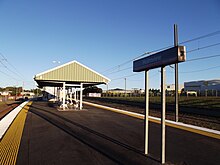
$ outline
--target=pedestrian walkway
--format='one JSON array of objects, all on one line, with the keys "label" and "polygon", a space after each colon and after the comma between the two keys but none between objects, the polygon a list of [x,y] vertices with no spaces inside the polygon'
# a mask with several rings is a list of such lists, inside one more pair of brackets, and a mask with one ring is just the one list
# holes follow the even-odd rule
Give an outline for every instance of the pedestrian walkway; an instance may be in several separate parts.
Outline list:
[{"label": "pedestrian walkway", "polygon": [[[4,132],[1,133],[2,137],[1,141],[0,142],[0,164],[3,165],[9,165],[16,164],[16,161],[20,143],[22,135],[26,117],[27,116],[27,112],[31,103],[32,102],[28,103],[25,102],[24,104],[20,105],[22,106],[14,110],[9,114],[5,118],[5,122],[1,121],[2,126],[0,127],[5,128],[0,130],[5,130],[7,127],[7,130],[3,133]],[[23,105],[24,105],[26,106],[23,107]]]}]

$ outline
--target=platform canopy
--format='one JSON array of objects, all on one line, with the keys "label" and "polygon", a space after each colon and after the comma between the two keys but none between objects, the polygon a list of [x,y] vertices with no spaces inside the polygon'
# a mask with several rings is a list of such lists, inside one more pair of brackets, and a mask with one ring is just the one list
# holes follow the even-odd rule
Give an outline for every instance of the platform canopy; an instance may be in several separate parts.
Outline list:
[{"label": "platform canopy", "polygon": [[111,80],[106,77],[93,70],[82,64],[74,60],[65,64],[59,66],[46,71],[35,75],[34,79],[37,83],[40,88],[46,86],[50,86],[59,87],[63,86],[63,83],[70,84],[83,84],[83,87],[102,84],[106,84]]}]

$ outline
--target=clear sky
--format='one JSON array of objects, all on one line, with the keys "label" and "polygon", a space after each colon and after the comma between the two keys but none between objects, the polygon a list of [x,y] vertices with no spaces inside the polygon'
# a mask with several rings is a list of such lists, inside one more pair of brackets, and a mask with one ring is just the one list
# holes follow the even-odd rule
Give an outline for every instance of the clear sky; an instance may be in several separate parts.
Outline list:
[{"label": "clear sky", "polygon": [[[112,79],[108,88],[124,88],[124,78],[127,77],[127,88],[144,88],[144,73],[137,74],[132,72],[132,62],[120,65],[146,52],[150,52],[164,47],[173,45],[173,25],[178,23],[179,38],[179,42],[181,42],[220,30],[220,0],[183,0],[181,1],[173,0],[83,0],[0,0],[0,86],[20,86],[24,83],[24,88],[34,88],[33,75],[73,60],[76,60],[83,64]],[[193,80],[204,80],[220,78],[220,56],[213,58],[183,63],[179,65],[180,77],[179,75],[180,83]],[[188,51],[210,45],[215,44],[220,42],[220,33],[215,35],[191,42],[185,44]],[[187,59],[189,59],[220,54],[220,44],[212,47],[192,52],[187,54]],[[160,88],[160,76],[159,69],[150,70],[150,88]],[[174,83],[174,74],[172,68],[167,67],[167,83],[170,84]],[[60,63],[55,63],[52,61],[60,61]]]}]

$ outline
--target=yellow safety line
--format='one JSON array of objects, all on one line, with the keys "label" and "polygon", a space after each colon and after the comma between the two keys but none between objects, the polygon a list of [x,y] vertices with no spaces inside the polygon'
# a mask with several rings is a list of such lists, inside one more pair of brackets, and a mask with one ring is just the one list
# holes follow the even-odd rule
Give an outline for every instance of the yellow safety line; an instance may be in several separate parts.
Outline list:
[{"label": "yellow safety line", "polygon": [[21,139],[25,122],[27,114],[29,107],[32,103],[33,102],[28,102],[24,107],[19,113],[12,123],[2,139],[1,138],[0,145],[0,165],[15,165],[17,157]]},{"label": "yellow safety line", "polygon": [[[206,136],[218,139],[220,139],[220,135],[215,133],[204,131],[206,130],[201,130],[194,128],[187,127],[182,125],[178,125],[171,123],[166,122],[166,125],[174,128],[180,129],[191,132]],[[123,110],[122,111],[118,110],[115,108],[113,108],[109,107],[96,104],[88,102],[82,102],[85,104],[99,108],[106,110],[112,111],[118,113],[125,114],[125,115],[140,119],[144,119],[146,117],[138,115],[134,113],[134,114],[127,112]],[[159,124],[161,124],[159,120],[157,120],[149,118],[149,121],[152,122]]]},{"label": "yellow safety line", "polygon": [[[209,132],[202,130],[197,129],[184,126],[180,125],[178,125],[171,123],[167,123],[166,121],[166,125],[174,128],[180,129],[191,132],[206,136],[218,139],[220,139],[220,135],[218,134],[214,134],[216,133]],[[160,124],[160,121],[153,119],[149,119],[149,121]]]}]

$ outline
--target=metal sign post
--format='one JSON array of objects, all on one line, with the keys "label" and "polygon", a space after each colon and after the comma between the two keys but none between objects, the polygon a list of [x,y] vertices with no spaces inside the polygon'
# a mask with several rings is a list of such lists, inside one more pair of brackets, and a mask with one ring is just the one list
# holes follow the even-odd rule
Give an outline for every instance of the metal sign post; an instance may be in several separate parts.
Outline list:
[{"label": "metal sign post", "polygon": [[[178,63],[175,63],[175,107],[176,111],[175,116],[175,121],[178,122],[179,107],[178,104],[179,106],[178,100],[179,102],[178,93],[179,88],[178,81]],[[178,46],[178,35],[177,26],[175,23],[174,28],[174,46]]]},{"label": "metal sign post", "polygon": [[165,162],[165,116],[166,112],[165,114],[166,110],[165,112],[166,105],[165,90],[166,86],[165,88],[165,68],[163,65],[161,68],[161,102],[162,106],[161,109],[162,107],[161,116],[161,163],[164,164]]},{"label": "metal sign post", "polygon": [[170,48],[165,50],[146,57],[134,61],[133,64],[133,71],[136,72],[145,71],[145,94],[146,92],[145,101],[146,106],[145,109],[145,153],[147,156],[148,152],[148,137],[149,131],[148,127],[149,127],[148,123],[149,105],[149,101],[148,76],[148,70],[156,68],[161,67],[161,104],[162,102],[161,111],[161,159],[161,163],[164,164],[165,162],[165,110],[166,106],[165,91],[165,66],[172,64],[174,64],[185,61],[186,57],[186,50],[185,46],[176,46],[172,48]]},{"label": "metal sign post", "polygon": [[170,48],[160,52],[154,54],[137,60],[133,62],[133,70],[134,72],[138,72],[152,69],[173,64],[181,62],[184,62],[186,58],[186,50],[185,46],[177,46]]},{"label": "metal sign post", "polygon": [[148,141],[149,137],[148,132],[149,132],[148,130],[149,126],[148,124],[149,120],[148,122],[149,110],[149,83],[148,79],[149,81],[148,74],[148,70],[146,70],[145,73],[145,153],[147,156],[148,152],[148,145],[149,139]]}]

